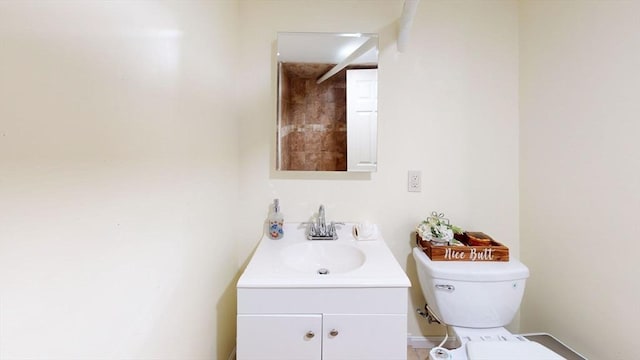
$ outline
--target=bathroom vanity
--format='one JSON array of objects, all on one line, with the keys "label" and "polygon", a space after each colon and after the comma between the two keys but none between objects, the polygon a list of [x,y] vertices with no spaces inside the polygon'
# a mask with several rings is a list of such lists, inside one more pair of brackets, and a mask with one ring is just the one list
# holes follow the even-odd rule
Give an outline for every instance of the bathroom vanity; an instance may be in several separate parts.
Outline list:
[{"label": "bathroom vanity", "polygon": [[277,241],[264,236],[237,284],[237,360],[357,360],[406,360],[407,328],[407,299],[410,282],[379,233],[374,240],[356,240],[352,234],[353,224],[338,225],[338,240],[307,240],[303,224],[285,224],[285,236]]}]

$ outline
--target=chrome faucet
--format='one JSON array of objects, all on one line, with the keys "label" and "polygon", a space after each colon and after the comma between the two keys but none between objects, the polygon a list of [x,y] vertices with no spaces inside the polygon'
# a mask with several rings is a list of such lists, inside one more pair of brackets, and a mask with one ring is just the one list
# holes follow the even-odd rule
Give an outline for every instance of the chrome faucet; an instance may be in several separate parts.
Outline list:
[{"label": "chrome faucet", "polygon": [[307,240],[335,240],[338,238],[336,228],[336,223],[332,221],[329,225],[326,224],[325,211],[324,206],[320,205],[316,219],[315,223],[311,222],[308,223],[307,234]]},{"label": "chrome faucet", "polygon": [[320,205],[317,218],[317,228],[320,236],[325,236],[327,231],[326,227],[326,223],[324,206]]}]

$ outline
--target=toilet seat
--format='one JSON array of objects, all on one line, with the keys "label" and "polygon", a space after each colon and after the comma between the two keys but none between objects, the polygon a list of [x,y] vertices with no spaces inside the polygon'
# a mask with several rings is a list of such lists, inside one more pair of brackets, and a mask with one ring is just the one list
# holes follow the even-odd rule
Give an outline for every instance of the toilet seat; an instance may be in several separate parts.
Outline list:
[{"label": "toilet seat", "polygon": [[469,360],[511,360],[515,359],[522,360],[566,360],[566,359],[540,344],[533,341],[471,341],[466,344],[467,356]]}]

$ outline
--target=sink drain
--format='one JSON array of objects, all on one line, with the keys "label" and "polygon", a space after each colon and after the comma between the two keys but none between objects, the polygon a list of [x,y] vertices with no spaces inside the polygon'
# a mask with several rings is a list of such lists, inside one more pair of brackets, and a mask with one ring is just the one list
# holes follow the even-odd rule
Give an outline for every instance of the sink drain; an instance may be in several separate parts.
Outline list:
[{"label": "sink drain", "polygon": [[325,268],[321,268],[317,270],[317,273],[321,275],[324,275],[329,274],[329,270]]}]

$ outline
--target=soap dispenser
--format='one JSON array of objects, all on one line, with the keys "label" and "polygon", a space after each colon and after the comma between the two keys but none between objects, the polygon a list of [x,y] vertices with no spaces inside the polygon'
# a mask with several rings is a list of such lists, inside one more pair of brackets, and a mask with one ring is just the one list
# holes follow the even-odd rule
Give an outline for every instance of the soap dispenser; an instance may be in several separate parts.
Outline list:
[{"label": "soap dispenser", "polygon": [[268,228],[268,234],[271,239],[278,239],[282,238],[284,234],[283,227],[283,216],[280,211],[279,204],[279,200],[275,198],[269,215],[268,222],[269,227]]}]

